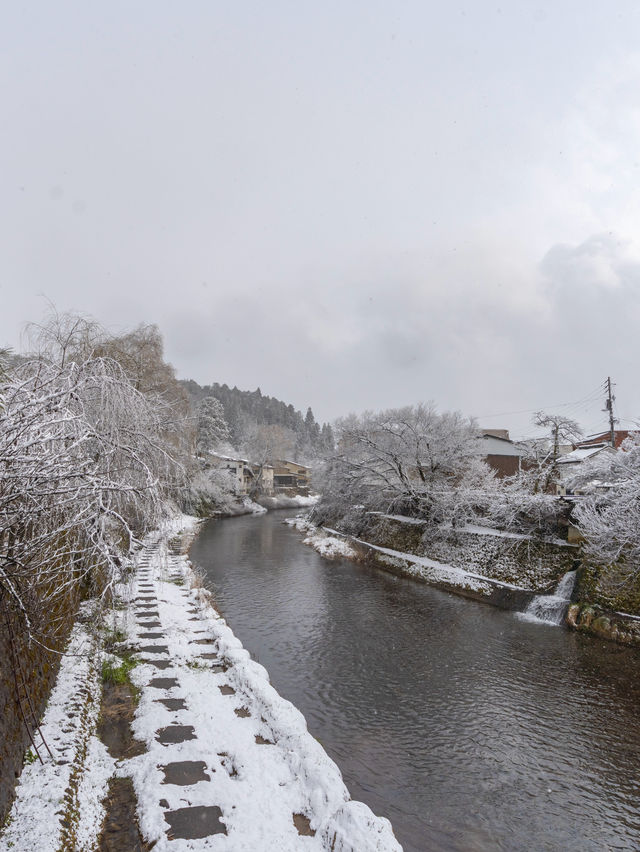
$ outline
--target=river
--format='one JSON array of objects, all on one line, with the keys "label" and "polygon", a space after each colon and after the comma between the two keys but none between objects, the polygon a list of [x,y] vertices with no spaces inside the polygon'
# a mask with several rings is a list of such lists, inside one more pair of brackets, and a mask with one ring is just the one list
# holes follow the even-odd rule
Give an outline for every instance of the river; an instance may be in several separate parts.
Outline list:
[{"label": "river", "polygon": [[375,813],[389,818],[406,852],[497,850],[640,850],[640,653],[552,626],[520,620],[509,613],[344,560],[329,561],[302,544],[301,534],[283,524],[286,512],[207,522],[191,550],[192,561],[204,570],[222,614],[253,657],[268,669],[274,687],[304,713],[309,729],[339,766],[352,796],[366,802]]}]

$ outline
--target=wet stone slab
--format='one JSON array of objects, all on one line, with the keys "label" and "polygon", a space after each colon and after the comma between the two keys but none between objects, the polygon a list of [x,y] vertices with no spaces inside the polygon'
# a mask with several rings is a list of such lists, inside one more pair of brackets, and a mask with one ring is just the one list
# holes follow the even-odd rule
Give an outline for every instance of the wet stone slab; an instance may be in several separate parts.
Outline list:
[{"label": "wet stone slab", "polygon": [[219,688],[220,692],[224,695],[234,695],[236,690],[232,687],[228,685],[220,685]]},{"label": "wet stone slab", "polygon": [[164,817],[171,827],[167,832],[169,839],[201,839],[216,834],[227,834],[226,826],[220,821],[222,810],[216,806],[197,806],[178,809],[174,811],[168,811],[164,813]]},{"label": "wet stone slab", "polygon": [[147,633],[141,634],[139,638],[142,640],[151,639],[156,639],[164,637],[164,633],[160,632],[149,632]]},{"label": "wet stone slab", "polygon": [[168,645],[145,645],[139,647],[137,651],[144,653],[153,653],[157,654],[164,653],[168,653]]},{"label": "wet stone slab", "polygon": [[178,686],[178,682],[177,678],[154,678],[149,682],[149,686],[154,688],[161,689],[169,689]]},{"label": "wet stone slab", "polygon": [[173,665],[172,661],[168,660],[154,660],[144,659],[140,661],[145,664],[151,665],[160,670],[164,670],[171,667]]},{"label": "wet stone slab", "polygon": [[164,774],[163,784],[172,784],[182,786],[195,784],[201,781],[211,781],[210,776],[205,772],[206,764],[204,761],[181,761],[168,764],[160,767]]},{"label": "wet stone slab", "polygon": [[178,711],[183,709],[187,709],[184,699],[180,698],[163,698],[154,700],[158,703],[162,703],[168,710],[173,711]]},{"label": "wet stone slab", "polygon": [[[161,627],[162,625],[160,621],[151,621],[149,622],[145,622],[140,624],[141,628]],[[137,620],[141,621],[141,618]]]},{"label": "wet stone slab", "polygon": [[203,645],[211,645],[215,644],[216,640],[217,639],[211,638],[203,638],[205,639],[192,640],[190,644]]},{"label": "wet stone slab", "polygon": [[196,739],[194,727],[190,725],[179,725],[175,724],[159,729],[156,733],[156,741],[164,745],[175,744]]}]

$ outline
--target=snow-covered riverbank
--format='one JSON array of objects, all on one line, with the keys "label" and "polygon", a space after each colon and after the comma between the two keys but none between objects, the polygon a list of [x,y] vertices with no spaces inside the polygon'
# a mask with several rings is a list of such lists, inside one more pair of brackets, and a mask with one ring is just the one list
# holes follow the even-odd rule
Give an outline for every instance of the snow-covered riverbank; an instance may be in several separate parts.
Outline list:
[{"label": "snow-covered riverbank", "polygon": [[193,531],[194,520],[188,519],[148,538],[136,561],[136,570],[130,582],[119,590],[124,606],[114,614],[113,629],[126,632],[125,643],[134,648],[139,661],[129,676],[140,694],[132,729],[145,750],[133,758],[114,760],[97,737],[101,664],[106,657],[86,624],[76,626],[69,649],[78,656],[65,656],[42,726],[53,753],[42,765],[35,762],[25,765],[8,825],[0,842],[0,850],[94,850],[106,810],[102,804],[110,776],[131,777],[137,798],[137,817],[143,837],[157,849],[188,850],[332,850],[336,852],[382,852],[401,850],[386,819],[376,817],[365,804],[351,801],[337,766],[308,731],[302,714],[271,687],[266,670],[253,660],[217,612],[184,553],[176,528]]},{"label": "snow-covered riverbank", "polygon": [[531,591],[518,585],[498,580],[423,556],[375,544],[328,527],[317,527],[306,518],[302,516],[286,520],[305,535],[304,542],[328,558],[342,557],[371,563],[386,570],[428,583],[438,588],[489,602],[510,609],[519,609],[533,597]]}]

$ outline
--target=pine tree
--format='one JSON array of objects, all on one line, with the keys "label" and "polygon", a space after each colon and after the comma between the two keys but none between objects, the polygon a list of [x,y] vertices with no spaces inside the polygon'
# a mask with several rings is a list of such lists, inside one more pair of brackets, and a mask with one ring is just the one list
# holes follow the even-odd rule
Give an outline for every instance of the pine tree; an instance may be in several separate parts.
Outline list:
[{"label": "pine tree", "polygon": [[224,416],[224,409],[220,401],[212,396],[203,399],[198,408],[197,421],[197,435],[196,444],[197,452],[201,455],[205,452],[210,452],[214,450],[222,443],[229,441],[230,437],[228,426]]}]

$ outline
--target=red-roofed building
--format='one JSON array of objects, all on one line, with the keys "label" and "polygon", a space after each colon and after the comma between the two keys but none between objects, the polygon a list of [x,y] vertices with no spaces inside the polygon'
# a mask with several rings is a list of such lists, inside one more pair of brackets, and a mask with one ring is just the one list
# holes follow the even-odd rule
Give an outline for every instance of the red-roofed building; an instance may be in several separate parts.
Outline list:
[{"label": "red-roofed building", "polygon": [[[591,436],[585,440],[575,444],[575,449],[591,447],[597,445],[606,444],[610,445],[611,441],[611,432],[607,431],[597,435]],[[615,449],[619,449],[624,440],[632,436],[640,436],[640,431],[636,430],[614,430]]]}]

